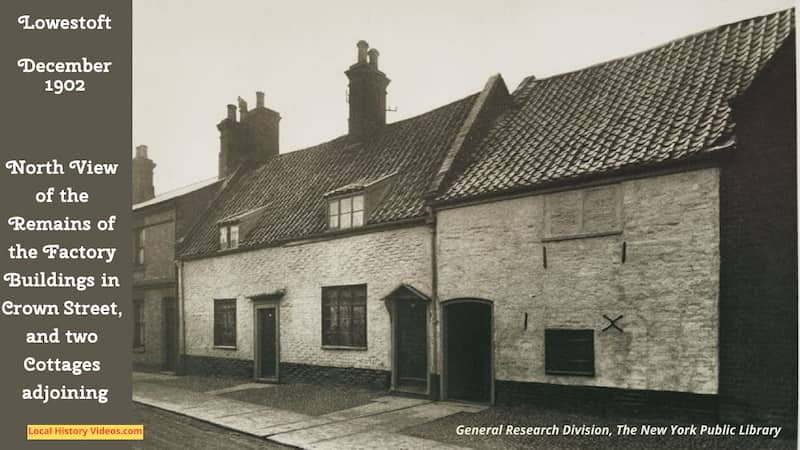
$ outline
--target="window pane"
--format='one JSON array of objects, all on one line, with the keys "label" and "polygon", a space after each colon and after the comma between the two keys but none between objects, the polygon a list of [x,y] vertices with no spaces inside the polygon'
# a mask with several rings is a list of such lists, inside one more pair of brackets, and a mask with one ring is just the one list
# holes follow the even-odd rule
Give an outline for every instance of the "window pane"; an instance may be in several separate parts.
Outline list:
[{"label": "window pane", "polygon": [[339,214],[339,200],[329,201],[329,215],[331,216],[335,216]]},{"label": "window pane", "polygon": [[145,324],[144,321],[144,304],[143,300],[134,300],[133,304],[134,310],[133,314],[134,320],[134,325],[133,348],[144,347],[144,338],[145,334],[144,329]]},{"label": "window pane", "polygon": [[352,210],[355,211],[362,211],[364,208],[364,196],[362,195],[357,195],[359,196],[354,196],[352,199]]},{"label": "window pane", "polygon": [[340,216],[340,228],[344,229],[349,228],[352,226],[352,216],[348,213]]},{"label": "window pane", "polygon": [[224,227],[220,227],[220,246],[223,250],[224,249],[228,247],[228,232],[227,227],[222,226]]},{"label": "window pane", "polygon": [[356,211],[358,212],[353,212],[352,219],[352,226],[354,227],[358,227],[363,225],[363,211]]},{"label": "window pane", "polygon": [[214,300],[214,345],[221,346],[236,346],[236,299],[229,299],[227,300]]},{"label": "window pane", "polygon": [[340,200],[340,210],[341,214],[345,214],[350,212],[352,209],[352,198],[345,198]]},{"label": "window pane", "polygon": [[322,313],[323,317],[322,326],[322,345],[337,346],[366,347],[366,285],[355,286],[327,287],[322,289]]},{"label": "window pane", "polygon": [[238,247],[239,239],[239,226],[237,225],[232,225],[230,228],[230,248],[234,248]]},{"label": "window pane", "polygon": [[137,230],[135,234],[135,239],[134,260],[135,264],[139,265],[144,264],[145,238],[145,229],[142,228]]}]

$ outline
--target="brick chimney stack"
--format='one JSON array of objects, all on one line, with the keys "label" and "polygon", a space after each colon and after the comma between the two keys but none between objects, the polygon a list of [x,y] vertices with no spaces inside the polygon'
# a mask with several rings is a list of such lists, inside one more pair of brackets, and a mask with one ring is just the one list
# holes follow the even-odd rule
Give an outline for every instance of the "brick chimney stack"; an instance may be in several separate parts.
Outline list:
[{"label": "brick chimney stack", "polygon": [[345,73],[349,80],[349,135],[356,140],[361,140],[380,131],[386,123],[386,89],[390,81],[383,72],[379,71],[378,62],[379,53],[377,49],[370,49],[368,43],[362,40],[357,43],[357,62],[351,66]]},{"label": "brick chimney stack", "polygon": [[247,102],[241,96],[238,100],[239,108],[239,121],[236,116],[237,107],[233,105],[227,105],[227,117],[217,125],[220,135],[219,170],[219,178],[223,178],[229,175],[239,166],[255,166],[279,154],[279,122],[282,116],[277,112],[265,107],[264,93],[259,91],[256,95],[256,108],[248,109]]},{"label": "brick chimney stack", "polygon": [[140,145],[136,147],[136,152],[135,156],[132,160],[132,196],[133,204],[140,203],[154,198],[153,171],[156,165],[148,156],[147,152],[148,148],[146,145]]}]

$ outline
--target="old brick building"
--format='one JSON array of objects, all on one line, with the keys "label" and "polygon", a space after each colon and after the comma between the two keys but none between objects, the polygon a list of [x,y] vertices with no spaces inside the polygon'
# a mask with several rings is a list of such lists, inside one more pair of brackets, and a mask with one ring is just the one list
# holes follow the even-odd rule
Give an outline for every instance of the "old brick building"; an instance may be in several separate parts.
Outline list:
[{"label": "old brick building", "polygon": [[[502,115],[459,173],[435,200],[437,223],[438,296],[443,308],[443,395],[463,397],[460,390],[466,381],[483,386],[481,391],[503,402],[526,401],[564,405],[593,403],[602,408],[620,406],[646,411],[667,407],[747,421],[774,421],[794,426],[797,402],[797,309],[795,155],[794,10],[715,28],[639,54],[547,79],[526,78],[514,93],[511,108]],[[453,315],[463,327],[464,306],[479,306],[492,325],[481,339],[448,329],[448,316]],[[464,378],[460,349],[446,343],[468,340],[473,348],[489,348],[478,365],[488,372]],[[448,376],[450,363],[459,371]]]},{"label": "old brick building", "polygon": [[[430,334],[433,325],[427,314],[433,290],[431,282],[433,225],[423,197],[444,160],[458,153],[465,142],[459,136],[470,128],[465,125],[497,112],[495,97],[508,94],[499,77],[492,78],[485,90],[411,119],[385,125],[385,97],[388,78],[377,66],[378,53],[361,41],[358,46],[357,62],[346,72],[350,82],[350,133],[321,145],[284,154],[254,150],[260,141],[241,139],[236,130],[246,129],[256,110],[265,109],[261,95],[253,112],[240,101],[238,122],[233,104],[219,127],[221,134],[220,159],[244,161],[181,248],[187,370],[232,370],[261,379],[356,377],[372,383],[423,392],[433,391],[427,377],[434,372]],[[413,367],[394,370],[390,313],[399,304],[413,309]],[[267,132],[260,137],[272,140]]]},{"label": "old brick building", "polygon": [[279,115],[265,108],[262,94],[253,112],[241,101],[221,123],[220,174],[231,178],[179,249],[183,325],[181,347],[188,371],[233,372],[269,381],[358,379],[396,390],[452,399],[510,403],[514,401],[651,410],[656,406],[734,420],[774,420],[790,426],[796,417],[797,307],[793,9],[716,28],[635,55],[545,79],[527,78],[511,94],[498,74],[480,92],[411,119],[385,124],[385,93],[390,80],[377,66],[378,53],[360,41],[356,63],[346,72],[350,82],[350,133],[317,146],[280,155],[275,144]]},{"label": "old brick building", "polygon": [[133,228],[132,238],[134,259],[132,324],[134,329],[133,362],[135,370],[162,371],[177,371],[179,360],[178,335],[177,283],[175,265],[175,251],[176,239],[184,235],[199,211],[203,210],[218,190],[220,183],[215,180],[205,181],[159,195],[154,197],[153,175],[154,163],[148,157],[146,145],[137,146],[135,157],[132,162],[133,170],[133,204],[132,208]]}]

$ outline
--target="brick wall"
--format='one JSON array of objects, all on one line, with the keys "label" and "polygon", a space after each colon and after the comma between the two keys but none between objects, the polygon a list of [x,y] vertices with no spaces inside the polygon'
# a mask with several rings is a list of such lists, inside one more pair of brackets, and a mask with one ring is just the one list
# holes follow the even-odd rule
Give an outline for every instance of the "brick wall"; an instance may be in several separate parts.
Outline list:
[{"label": "brick wall", "polygon": [[[134,285],[133,300],[144,300],[145,316],[145,345],[143,349],[135,349],[132,356],[134,370],[159,371],[163,369],[164,357],[162,352],[163,338],[162,299],[168,297],[176,298],[175,268],[174,263],[175,228],[174,213],[173,209],[156,206],[134,211],[134,229],[132,235],[135,243],[136,229],[145,228],[145,260],[142,266],[134,266],[133,277]],[[132,327],[134,319],[132,315],[127,323]]]},{"label": "brick wall", "polygon": [[143,213],[135,214],[134,227],[132,237],[134,244],[136,229],[145,228],[145,261],[143,266],[135,266],[133,276],[134,283],[169,280],[174,281],[175,277],[175,268],[174,264],[175,252],[175,228],[174,211],[170,209],[165,211],[155,211],[147,210]]},{"label": "brick wall", "polygon": [[[162,313],[163,313],[162,299],[168,297],[175,298],[175,285],[170,285],[159,288],[143,289],[142,288],[134,289],[133,300],[144,300],[144,317],[145,323],[144,348],[134,350],[132,357],[134,370],[159,371],[163,368],[164,358],[162,351],[163,341],[162,337],[163,327]],[[133,326],[133,316],[130,321],[130,325]]]},{"label": "brick wall", "polygon": [[[389,313],[382,299],[401,283],[407,283],[428,294],[431,290],[430,228],[421,226],[352,236],[310,243],[249,251],[186,262],[184,266],[186,341],[187,355],[253,360],[253,303],[246,297],[286,288],[286,293],[280,303],[280,362],[333,367],[350,367],[390,371],[390,328]],[[321,286],[367,284],[367,350],[333,350],[321,348]],[[235,350],[213,348],[213,302],[214,298],[237,298],[237,346]]]},{"label": "brick wall", "polygon": [[638,390],[602,387],[582,386],[506,381],[496,381],[496,402],[503,405],[520,406],[536,405],[542,407],[569,411],[577,414],[634,418],[638,422],[646,419],[658,422],[671,422],[684,421],[698,423],[713,423],[717,421],[717,396],[713,394],[699,394],[671,391]]},{"label": "brick wall", "polygon": [[354,368],[330,367],[315,365],[291,363],[281,363],[280,368],[281,380],[291,382],[300,382],[316,384],[338,384],[367,386],[380,389],[388,389],[390,384],[390,372],[385,370],[380,370],[360,368]]},{"label": "brick wall", "polygon": [[[495,378],[500,380],[716,394],[718,371],[718,191],[718,170],[714,168],[626,181],[617,187],[622,207],[618,219],[621,233],[605,236],[544,242],[545,194],[444,210],[437,217],[439,284],[439,300],[467,297],[485,298],[494,302],[494,324]],[[595,377],[545,375],[544,365],[544,328],[595,329]],[[599,331],[608,324],[603,315],[625,317],[616,323],[625,331]],[[622,243],[626,243],[626,262],[621,263]],[[544,268],[543,246],[547,249],[547,269]]]},{"label": "brick wall", "polygon": [[735,105],[737,147],[732,159],[722,170],[721,181],[721,363],[720,386],[721,414],[724,419],[767,423],[795,428],[797,417],[797,213],[794,36],[790,36],[771,64],[754,83],[749,93]]}]

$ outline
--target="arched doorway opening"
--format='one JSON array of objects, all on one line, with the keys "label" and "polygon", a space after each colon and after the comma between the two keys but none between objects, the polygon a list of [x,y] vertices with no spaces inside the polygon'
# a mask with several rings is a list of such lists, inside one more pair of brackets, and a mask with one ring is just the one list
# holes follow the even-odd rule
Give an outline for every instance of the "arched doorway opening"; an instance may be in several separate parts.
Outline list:
[{"label": "arched doorway opening", "polygon": [[493,401],[493,364],[492,325],[493,307],[491,302],[479,299],[454,299],[442,303],[443,317],[443,354],[444,371],[443,395],[447,399],[489,403]]}]

